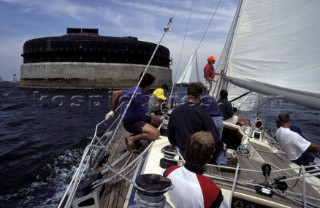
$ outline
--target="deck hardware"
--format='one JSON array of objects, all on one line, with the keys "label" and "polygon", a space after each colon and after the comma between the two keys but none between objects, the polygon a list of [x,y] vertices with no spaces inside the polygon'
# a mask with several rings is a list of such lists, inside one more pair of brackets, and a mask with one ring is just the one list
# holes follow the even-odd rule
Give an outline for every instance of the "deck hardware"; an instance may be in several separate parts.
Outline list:
[{"label": "deck hardware", "polygon": [[156,174],[142,174],[144,175],[139,175],[136,179],[136,185],[137,191],[135,195],[135,200],[137,204],[141,207],[164,207],[166,202],[166,198],[163,194],[168,191],[172,186],[172,184],[171,180],[160,175]]}]

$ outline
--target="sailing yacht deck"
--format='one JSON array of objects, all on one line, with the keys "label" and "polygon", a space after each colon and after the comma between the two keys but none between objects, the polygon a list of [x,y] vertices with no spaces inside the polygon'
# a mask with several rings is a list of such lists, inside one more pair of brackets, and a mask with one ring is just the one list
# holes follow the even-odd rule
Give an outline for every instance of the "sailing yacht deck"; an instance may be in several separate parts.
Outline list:
[{"label": "sailing yacht deck", "polygon": [[[121,180],[120,182],[107,184],[105,185],[106,191],[106,195],[104,199],[103,207],[123,207],[130,185],[130,183],[129,182],[125,180]],[[130,133],[126,132],[123,128],[121,129],[120,129],[115,137],[116,138],[120,140],[121,138],[121,141],[115,141],[114,139],[110,146],[110,157],[108,161],[111,163],[121,157],[126,151],[126,146],[124,140],[129,134]],[[134,174],[134,171],[127,175],[128,178],[132,178]],[[115,174],[113,173],[109,173],[104,177],[107,178],[111,176]],[[130,161],[134,160],[137,156],[132,154],[132,159],[130,159]],[[123,161],[119,166],[123,165]]]},{"label": "sailing yacht deck", "polygon": [[[259,206],[266,207],[301,207],[294,203],[290,203],[290,200],[282,198],[280,193],[274,193],[273,198],[257,194],[254,187],[256,184],[263,183],[265,179],[261,171],[261,166],[263,162],[254,160],[243,156],[237,156],[241,170],[238,174],[237,180],[237,184],[235,188],[234,195],[230,199],[231,204],[237,199],[245,199],[248,197],[255,198]],[[123,179],[117,176],[113,180],[104,185],[105,191],[105,197],[102,196],[101,207],[127,207],[132,194],[128,194],[132,188],[132,186],[129,181]],[[123,156],[121,155],[128,154],[127,159],[120,162],[113,168],[116,170],[121,170],[140,155],[135,154],[131,154],[126,151],[126,146],[124,140],[124,138],[130,134],[121,127],[115,136],[116,139],[111,142],[109,151],[110,155],[108,161],[109,165]],[[169,145],[167,137],[163,137],[153,143],[149,157],[152,155],[152,158],[148,158],[148,162],[144,165],[143,172],[146,173],[154,173],[159,174],[163,169],[159,166],[159,162],[162,156],[161,151],[162,147]],[[205,174],[213,179],[218,186],[225,190],[223,193],[227,198],[230,197],[226,192],[230,192],[235,175],[235,173],[221,171],[216,167],[208,165]],[[265,162],[272,164],[272,170],[283,169],[290,169],[289,161],[282,158],[271,152],[265,147],[259,144],[253,142],[249,142],[254,148],[258,152]],[[287,182],[289,188],[284,194],[284,195],[302,199],[303,191],[303,182],[294,180]],[[312,203],[316,204],[320,202],[312,199],[312,198],[319,199],[320,195],[313,187],[306,183],[305,186],[305,190],[306,196],[311,197]],[[122,173],[129,179],[133,180],[138,170],[140,165],[138,165],[133,168],[130,168]],[[290,174],[297,174],[292,170],[286,170],[288,171],[273,172],[268,179],[268,182],[277,177]],[[104,178],[109,178],[115,175],[111,170],[108,173],[104,175]],[[246,171],[245,169],[256,170],[254,171]]]},{"label": "sailing yacht deck", "polygon": [[[102,207],[107,208],[112,207],[117,208],[124,207],[124,205],[130,185],[129,181],[125,180],[116,177],[116,179],[121,181],[109,183],[105,185],[106,194],[102,203]],[[110,156],[107,162],[111,163],[117,160],[123,156],[127,152],[126,147],[124,140],[130,134],[121,127],[115,136],[115,139],[111,141],[110,148]],[[124,160],[119,163],[114,169],[121,169],[125,165],[129,163],[139,156],[136,154],[129,154],[128,160]],[[130,179],[132,179],[135,173],[135,169],[129,172],[129,170],[124,174]],[[114,175],[114,173],[110,172],[103,177],[108,178]]]},{"label": "sailing yacht deck", "polygon": [[[237,182],[243,183],[242,186],[243,186],[241,190],[236,187],[235,191],[235,195],[237,195],[237,192],[242,194],[246,192],[247,195],[251,195],[251,197],[256,197],[260,199],[258,200],[274,201],[276,202],[280,200],[282,204],[286,204],[290,207],[298,206],[294,204],[287,204],[288,200],[285,201],[279,197],[275,195],[271,198],[257,194],[254,189],[250,191],[245,191],[245,186],[249,187],[253,184],[259,184],[265,182],[265,179],[261,171],[261,167],[264,162],[257,161],[243,156],[237,156],[241,169],[245,169],[256,170],[260,172],[246,171],[242,170],[238,173]],[[298,175],[294,170],[283,170],[293,168],[289,166],[291,162],[284,157],[280,157],[276,154],[272,152],[267,148],[262,145],[253,142],[249,142],[260,155],[265,162],[270,164],[273,171],[281,169],[283,171],[276,172],[272,172],[268,178],[268,182],[270,182],[275,178],[286,175]],[[209,165],[206,170],[205,174],[212,178],[222,188],[231,190],[230,185],[234,178],[236,173],[225,172],[219,171],[217,167],[214,167]],[[284,194],[288,196],[290,195],[293,197],[302,199],[303,195],[303,184],[302,180],[292,180],[287,182],[288,188]],[[317,190],[310,185],[306,183],[305,186],[305,190],[306,196],[310,197],[314,197],[315,199],[319,199],[320,195]],[[227,183],[225,181],[219,180],[219,176],[223,177],[224,179],[228,178],[230,179],[229,186],[226,186]],[[313,201],[314,204],[318,204],[320,201]],[[270,204],[269,206],[274,206]]]},{"label": "sailing yacht deck", "polygon": [[[224,195],[232,204],[237,199],[246,199],[251,198],[251,202],[256,202],[256,207],[302,207],[290,199],[284,197],[288,196],[297,199],[302,199],[303,191],[303,181],[298,181],[296,185],[296,180],[287,182],[289,187],[285,193],[277,192],[274,193],[273,197],[264,196],[256,193],[255,186],[265,181],[263,174],[262,176],[261,166],[263,162],[254,160],[242,156],[238,156],[240,166],[242,170],[238,173],[237,184],[232,198],[230,195],[235,174],[234,173],[218,171],[218,167],[208,166],[205,174],[212,178],[223,190]],[[160,137],[162,138],[154,142],[149,155],[148,162],[145,164],[144,173],[160,173],[164,170],[159,167],[159,162],[162,157],[161,150],[163,146],[169,145],[167,137]],[[252,146],[259,151],[265,151],[261,155],[266,162],[272,162],[272,171],[279,169],[291,169],[288,161],[281,159],[275,154],[270,152],[263,146],[252,142]],[[319,200],[314,200],[311,198],[319,199],[320,195],[313,187],[306,183],[305,186],[305,191],[308,201],[316,205],[319,204]],[[292,170],[288,171],[281,171],[271,174],[267,181],[271,182],[275,178],[284,175],[297,174]],[[244,169],[249,169],[254,171],[247,171]]]}]

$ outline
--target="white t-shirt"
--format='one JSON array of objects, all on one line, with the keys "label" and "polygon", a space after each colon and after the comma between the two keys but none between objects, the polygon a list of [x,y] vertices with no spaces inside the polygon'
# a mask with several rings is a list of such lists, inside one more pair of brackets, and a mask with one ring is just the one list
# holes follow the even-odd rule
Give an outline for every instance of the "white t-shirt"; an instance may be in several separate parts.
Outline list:
[{"label": "white t-shirt", "polygon": [[238,120],[238,116],[234,115],[230,118],[225,120],[225,122],[228,122],[233,124],[237,124]]},{"label": "white t-shirt", "polygon": [[291,160],[295,160],[299,158],[303,153],[303,152],[307,150],[311,143],[305,139],[297,133],[292,131],[288,128],[286,128],[280,127],[276,132],[276,138],[282,148],[287,155],[290,161]]},{"label": "white t-shirt", "polygon": [[[206,208],[211,206],[214,202],[219,201],[218,198],[219,193],[222,194],[221,190],[211,179],[207,177],[190,171],[184,167],[175,166],[171,166],[165,171],[164,176],[172,180],[173,186],[173,190],[168,191],[171,200],[177,208],[193,208],[197,207]],[[222,200],[218,208],[228,208],[229,206],[221,194]]]}]

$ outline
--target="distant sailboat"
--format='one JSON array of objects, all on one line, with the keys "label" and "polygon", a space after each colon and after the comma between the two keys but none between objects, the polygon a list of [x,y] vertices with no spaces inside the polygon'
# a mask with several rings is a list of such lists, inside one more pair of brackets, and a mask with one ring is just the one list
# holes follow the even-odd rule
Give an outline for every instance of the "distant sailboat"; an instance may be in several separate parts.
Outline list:
[{"label": "distant sailboat", "polygon": [[18,82],[16,74],[13,74],[11,79],[10,82],[14,82],[14,83]]},{"label": "distant sailboat", "polygon": [[0,77],[0,82],[3,82],[3,80],[1,76]]},{"label": "distant sailboat", "polygon": [[[193,53],[184,71],[180,77],[178,79],[176,83],[179,84],[187,84],[191,82],[196,82],[194,81],[200,82],[200,78],[199,73],[197,62],[197,52]],[[196,70],[193,70],[194,61],[195,59],[196,65]],[[191,72],[196,71],[196,75],[195,75]]]}]

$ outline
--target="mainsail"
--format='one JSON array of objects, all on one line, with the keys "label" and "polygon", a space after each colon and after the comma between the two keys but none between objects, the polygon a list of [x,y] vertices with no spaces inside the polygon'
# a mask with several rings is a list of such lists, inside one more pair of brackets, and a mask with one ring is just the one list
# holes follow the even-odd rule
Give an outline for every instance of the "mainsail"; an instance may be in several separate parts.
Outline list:
[{"label": "mainsail", "polygon": [[301,1],[299,0],[243,0],[238,17],[236,26],[233,30],[235,31],[231,43],[226,60],[227,64],[221,64],[226,66],[224,78],[235,85],[264,94],[281,96],[288,100],[311,108],[320,109],[320,84],[319,80],[320,76],[320,47],[320,1],[316,0]]}]

